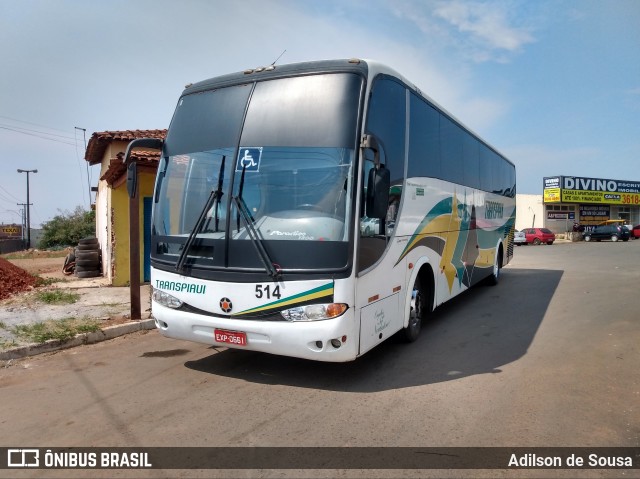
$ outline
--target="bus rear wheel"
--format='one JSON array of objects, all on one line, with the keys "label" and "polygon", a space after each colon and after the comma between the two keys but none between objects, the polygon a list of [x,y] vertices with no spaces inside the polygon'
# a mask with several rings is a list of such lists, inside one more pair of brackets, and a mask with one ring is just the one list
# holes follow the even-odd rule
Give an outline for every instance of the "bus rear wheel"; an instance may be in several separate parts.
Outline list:
[{"label": "bus rear wheel", "polygon": [[417,277],[414,283],[411,293],[412,294],[408,325],[402,330],[402,337],[407,342],[413,342],[418,338],[421,328],[423,320],[428,310],[426,301],[427,295],[422,286],[419,277]]},{"label": "bus rear wheel", "polygon": [[500,275],[501,270],[503,265],[503,251],[500,245],[497,250],[491,275],[487,277],[484,281],[486,285],[493,286],[497,285],[499,283]]}]

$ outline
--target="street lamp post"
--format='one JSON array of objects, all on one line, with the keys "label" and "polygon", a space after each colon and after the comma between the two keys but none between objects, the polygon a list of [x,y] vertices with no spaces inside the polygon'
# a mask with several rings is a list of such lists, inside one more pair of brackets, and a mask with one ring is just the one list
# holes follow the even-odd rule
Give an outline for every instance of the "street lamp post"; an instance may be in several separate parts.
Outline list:
[{"label": "street lamp post", "polygon": [[37,173],[37,169],[29,170],[17,169],[17,173],[27,173],[27,191],[26,212],[27,234],[27,249],[31,247],[30,228],[30,216],[29,183],[29,173]]}]

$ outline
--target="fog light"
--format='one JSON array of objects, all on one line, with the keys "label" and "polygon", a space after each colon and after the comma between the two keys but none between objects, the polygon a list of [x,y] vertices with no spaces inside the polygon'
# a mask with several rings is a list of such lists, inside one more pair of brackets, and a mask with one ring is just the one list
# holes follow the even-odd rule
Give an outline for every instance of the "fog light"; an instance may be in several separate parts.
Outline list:
[{"label": "fog light", "polygon": [[341,342],[337,339],[332,339],[331,342],[332,346],[337,349],[340,348],[341,344]]}]

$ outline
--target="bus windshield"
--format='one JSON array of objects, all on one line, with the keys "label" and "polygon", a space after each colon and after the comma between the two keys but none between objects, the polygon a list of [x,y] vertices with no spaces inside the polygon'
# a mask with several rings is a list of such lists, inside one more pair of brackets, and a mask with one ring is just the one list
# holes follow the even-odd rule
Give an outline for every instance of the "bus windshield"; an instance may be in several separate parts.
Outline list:
[{"label": "bus windshield", "polygon": [[350,264],[348,244],[351,233],[354,191],[354,167],[357,117],[362,79],[354,74],[327,74],[269,80],[251,85],[237,85],[184,96],[180,101],[169,130],[157,179],[152,236],[152,260],[157,260],[156,267],[171,267],[182,257],[196,276],[196,270],[242,269],[261,270],[263,262],[252,243],[260,242],[277,268],[285,272],[343,270]]},{"label": "bus windshield", "polygon": [[[241,148],[236,170],[241,176],[244,169],[244,178],[236,182],[237,188],[235,193],[246,205],[256,226],[265,239],[284,240],[347,241],[346,228],[348,217],[347,198],[352,172],[353,150],[342,148],[274,148],[259,149],[260,171],[249,172],[247,168],[240,168],[243,156],[251,149]],[[233,237],[241,239],[246,235],[237,232],[237,225],[232,225],[236,230]]]}]

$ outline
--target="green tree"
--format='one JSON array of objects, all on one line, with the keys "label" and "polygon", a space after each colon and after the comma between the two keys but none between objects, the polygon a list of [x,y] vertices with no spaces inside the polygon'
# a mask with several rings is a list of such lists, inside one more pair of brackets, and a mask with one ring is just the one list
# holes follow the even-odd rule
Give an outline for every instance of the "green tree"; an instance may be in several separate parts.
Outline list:
[{"label": "green tree", "polygon": [[43,234],[38,246],[43,249],[58,246],[72,246],[77,245],[79,240],[86,237],[91,237],[95,236],[95,211],[91,210],[90,211],[84,210],[81,206],[77,206],[73,212],[66,211],[56,216],[51,220],[42,224]]}]

